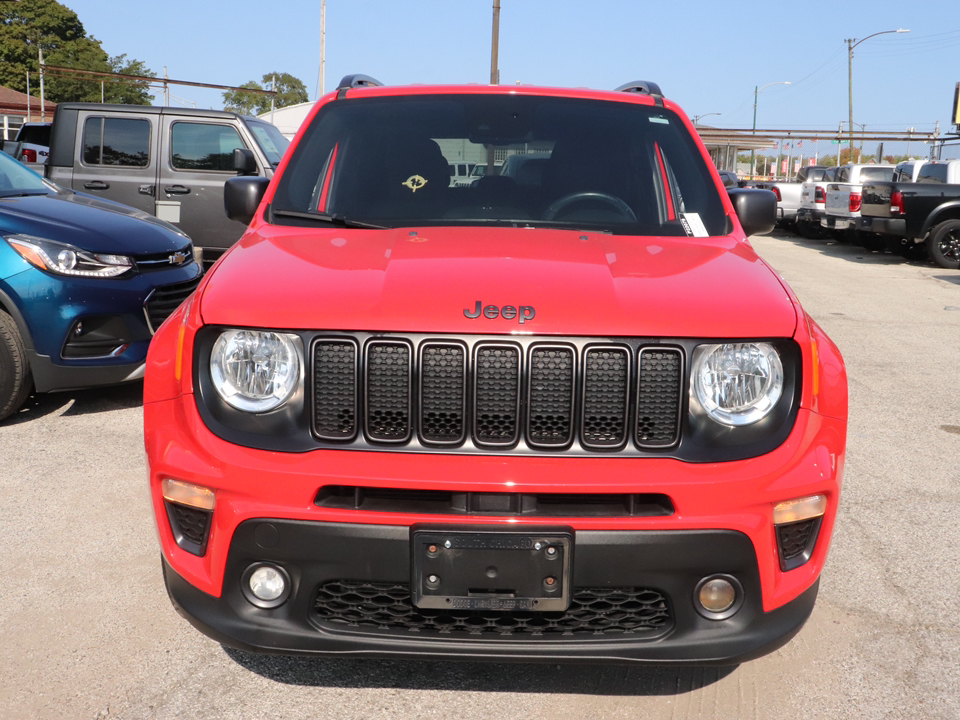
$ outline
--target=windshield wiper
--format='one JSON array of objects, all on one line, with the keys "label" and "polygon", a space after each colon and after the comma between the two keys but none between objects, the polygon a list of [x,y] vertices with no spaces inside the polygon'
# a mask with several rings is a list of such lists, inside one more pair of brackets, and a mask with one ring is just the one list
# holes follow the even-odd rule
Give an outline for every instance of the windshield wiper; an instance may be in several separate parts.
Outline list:
[{"label": "windshield wiper", "polygon": [[314,213],[286,210],[276,210],[272,209],[271,214],[275,216],[293,218],[307,220],[318,223],[330,224],[341,227],[363,228],[374,229],[386,229],[385,226],[359,221],[351,220],[341,215],[325,213]]}]

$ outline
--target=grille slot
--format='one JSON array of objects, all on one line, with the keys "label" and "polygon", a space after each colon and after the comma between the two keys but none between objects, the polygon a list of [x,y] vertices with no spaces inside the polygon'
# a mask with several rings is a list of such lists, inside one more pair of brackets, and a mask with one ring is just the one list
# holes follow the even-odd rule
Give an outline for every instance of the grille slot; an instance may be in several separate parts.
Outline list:
[{"label": "grille slot", "polygon": [[329,485],[321,488],[314,500],[318,507],[376,512],[432,514],[445,515],[483,515],[506,516],[510,515],[558,517],[652,517],[673,515],[674,505],[667,495],[654,493],[640,494],[593,493],[508,493],[456,492],[448,490],[428,490],[342,485]]},{"label": "grille slot", "polygon": [[366,362],[366,429],[369,437],[377,441],[394,442],[406,442],[411,436],[411,384],[412,374],[410,348],[406,343],[398,341],[376,341],[368,344]]},{"label": "grille slot", "polygon": [[404,451],[480,453],[493,450],[524,454],[563,452],[584,456],[595,453],[659,454],[677,447],[680,440],[686,384],[683,347],[659,344],[654,340],[624,339],[601,345],[584,338],[567,337],[549,343],[535,337],[502,339],[496,336],[444,336],[323,332],[314,339],[310,350],[309,391],[312,398],[312,428],[314,440],[359,449],[384,449],[388,445]]},{"label": "grille slot", "polygon": [[210,529],[212,512],[169,502],[165,502],[169,522],[177,545],[186,551],[198,556],[204,556]]},{"label": "grille slot", "polygon": [[678,349],[645,349],[640,351],[638,363],[638,387],[636,441],[638,446],[652,448],[673,446],[679,439],[683,357]]},{"label": "grille slot", "polygon": [[601,448],[615,448],[623,445],[627,438],[627,420],[629,408],[629,352],[623,348],[593,348],[588,350],[585,357],[584,378],[582,440],[586,446]]},{"label": "grille slot", "polygon": [[791,570],[804,564],[811,558],[822,520],[821,516],[798,522],[777,526],[776,530],[781,569],[785,571]]},{"label": "grille slot", "polygon": [[187,281],[156,287],[150,294],[144,304],[144,310],[149,330],[153,335],[160,326],[182,303],[196,288],[200,282],[201,278],[198,274],[196,278]]},{"label": "grille slot", "polygon": [[501,345],[481,345],[476,349],[474,426],[476,442],[485,445],[511,445],[517,441],[519,432],[520,366],[520,355],[518,347]]},{"label": "grille slot", "polygon": [[673,618],[667,597],[658,590],[647,588],[574,588],[570,606],[566,611],[540,613],[521,611],[471,611],[419,609],[413,606],[408,583],[398,583],[333,580],[320,586],[313,610],[322,624],[334,628],[346,628],[398,635],[417,633],[417,637],[501,637],[516,641],[539,641],[600,635],[638,639],[659,637],[673,627]]},{"label": "grille slot", "polygon": [[531,350],[529,368],[529,395],[527,421],[527,440],[534,446],[563,446],[571,442],[573,425],[574,369],[575,362],[573,348],[538,346]]},{"label": "grille slot", "polygon": [[358,369],[356,344],[348,340],[338,339],[334,340],[319,340],[314,347],[314,425],[316,434],[322,438],[332,440],[351,440],[357,435],[357,381]]},{"label": "grille slot", "polygon": [[442,444],[457,444],[465,438],[464,419],[466,404],[466,356],[464,348],[458,344],[426,343],[421,350],[420,373],[420,434],[424,442]]}]

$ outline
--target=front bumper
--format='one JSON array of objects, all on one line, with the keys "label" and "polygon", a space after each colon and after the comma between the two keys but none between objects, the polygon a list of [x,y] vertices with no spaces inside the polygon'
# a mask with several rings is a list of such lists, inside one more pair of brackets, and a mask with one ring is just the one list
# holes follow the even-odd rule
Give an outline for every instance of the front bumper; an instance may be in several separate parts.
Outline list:
[{"label": "front bumper", "polygon": [[[200,630],[223,644],[248,651],[371,658],[400,657],[498,660],[726,664],[742,662],[776,650],[798,632],[812,611],[819,582],[785,605],[771,612],[763,612],[759,576],[752,543],[744,534],[730,531],[578,531],[575,537],[572,570],[575,597],[578,589],[605,605],[621,591],[633,597],[616,608],[595,613],[589,608],[567,613],[417,610],[404,592],[411,581],[410,527],[299,522],[269,519],[247,521],[238,528],[230,550],[223,593],[218,599],[195,588],[164,560],[163,569],[168,592],[178,611]],[[254,562],[271,562],[286,570],[294,587],[290,598],[277,609],[261,609],[246,600],[240,588],[244,571]],[[693,603],[697,581],[720,571],[737,578],[743,589],[743,603],[730,619],[714,620],[699,615]],[[354,588],[331,599],[323,587]],[[658,608],[639,608],[639,595]]]},{"label": "front bumper", "polygon": [[[198,628],[225,644],[271,652],[504,658],[676,662],[737,662],[771,651],[799,630],[812,608],[836,513],[844,455],[845,422],[801,408],[789,438],[772,452],[745,461],[694,463],[665,458],[478,456],[376,452],[325,449],[301,453],[273,452],[242,447],[216,437],[204,425],[191,395],[144,404],[145,440],[153,501],[168,587],[174,603]],[[603,634],[519,642],[494,635],[480,638],[428,637],[424,631],[326,625],[312,610],[322,584],[333,581],[406,584],[409,596],[411,527],[455,523],[461,528],[521,530],[546,524],[575,536],[570,584],[576,588],[651,588],[670,606],[670,626],[620,637]],[[668,495],[675,512],[660,516],[539,518],[436,514],[403,510],[378,511],[318,505],[318,490],[327,486],[396,488],[405,490],[504,493],[658,493]],[[781,571],[772,512],[775,503],[815,494],[826,494],[829,503],[808,561],[793,570]],[[159,488],[164,477],[212,488],[217,502],[199,555],[179,546]],[[242,573],[252,562],[274,562],[289,574],[296,593],[277,610],[265,610],[248,603],[240,589]],[[744,589],[744,606],[728,620],[709,620],[696,613],[694,591],[699,580],[714,573],[732,574]]]}]

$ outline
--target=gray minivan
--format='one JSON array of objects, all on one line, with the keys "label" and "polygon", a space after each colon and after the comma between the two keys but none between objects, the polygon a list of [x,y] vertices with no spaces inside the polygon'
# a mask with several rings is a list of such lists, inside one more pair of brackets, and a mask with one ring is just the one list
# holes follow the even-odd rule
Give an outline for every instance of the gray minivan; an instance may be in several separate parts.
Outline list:
[{"label": "gray minivan", "polygon": [[83,103],[63,103],[57,106],[51,136],[50,154],[45,173],[47,178],[59,185],[133,206],[174,224],[190,236],[208,266],[241,236],[246,226],[226,217],[223,207],[223,183],[238,174],[235,150],[241,150],[246,162],[241,173],[271,178],[289,143],[277,127],[261,119],[223,111],[144,106]]}]

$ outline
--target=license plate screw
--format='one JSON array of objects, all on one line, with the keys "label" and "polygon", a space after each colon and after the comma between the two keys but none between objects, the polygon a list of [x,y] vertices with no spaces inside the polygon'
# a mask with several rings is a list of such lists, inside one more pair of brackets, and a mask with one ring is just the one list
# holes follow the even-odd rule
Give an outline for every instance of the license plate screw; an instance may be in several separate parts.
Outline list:
[{"label": "license plate screw", "polygon": [[554,547],[548,547],[546,550],[546,555],[550,557],[555,557],[557,554],[557,549]]},{"label": "license plate screw", "polygon": [[556,584],[556,580],[553,576],[549,576],[545,578],[544,582],[548,587],[552,587]]},{"label": "license plate screw", "polygon": [[434,554],[438,552],[438,548],[437,545],[430,544],[427,548],[427,552],[430,554]]},{"label": "license plate screw", "polygon": [[435,575],[429,575],[426,579],[426,586],[430,589],[434,589],[438,588],[440,584],[440,580],[439,576]]},{"label": "license plate screw", "polygon": [[449,549],[452,547],[452,543],[450,540],[446,540],[444,543],[444,547],[448,549]]},{"label": "license plate screw", "polygon": [[543,546],[542,543],[538,542],[536,542],[534,546],[536,550],[538,550],[542,549]]}]

